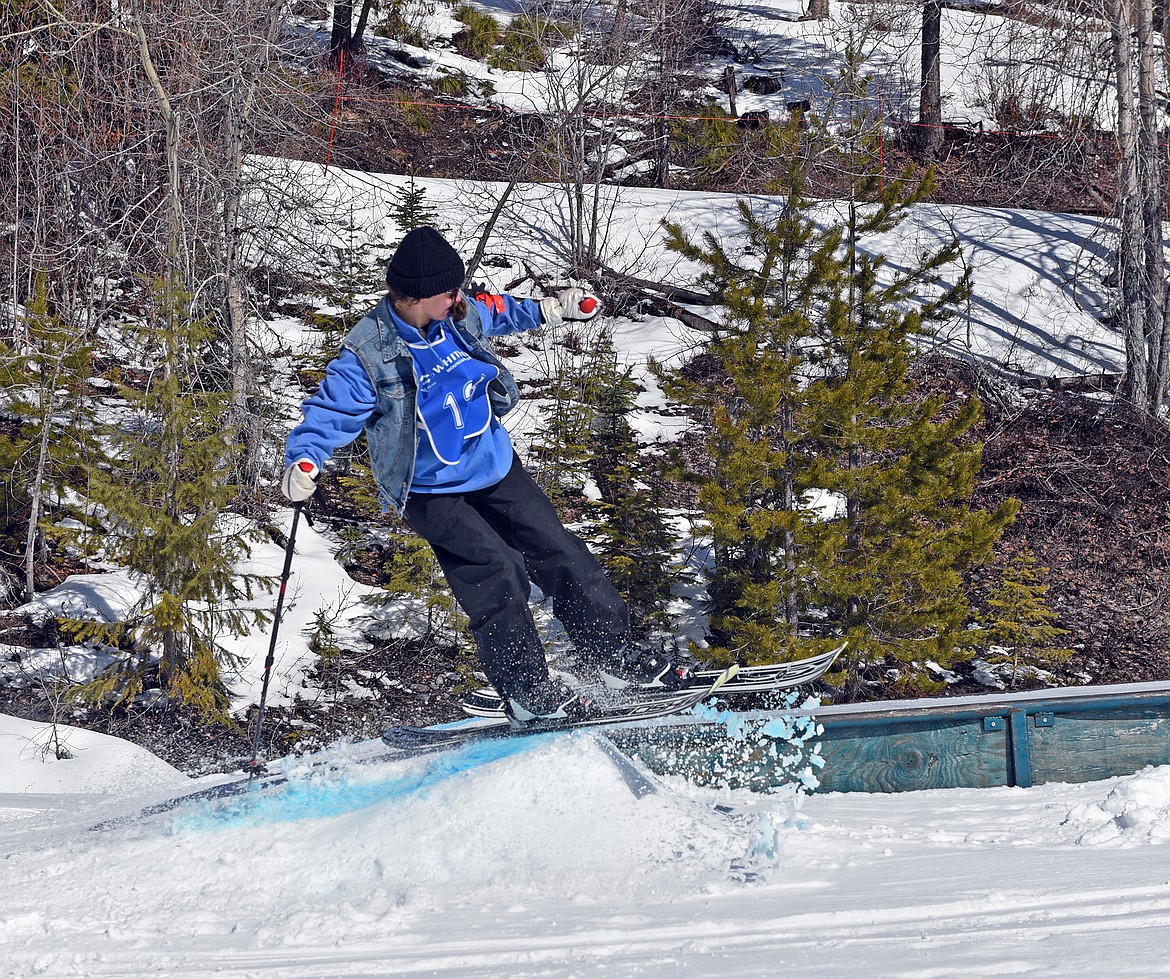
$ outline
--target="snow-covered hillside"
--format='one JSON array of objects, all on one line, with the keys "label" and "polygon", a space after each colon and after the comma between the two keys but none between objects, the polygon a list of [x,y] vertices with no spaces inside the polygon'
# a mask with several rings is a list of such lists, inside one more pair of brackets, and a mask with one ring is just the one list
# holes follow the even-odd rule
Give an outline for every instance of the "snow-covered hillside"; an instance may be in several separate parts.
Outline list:
[{"label": "snow-covered hillside", "polygon": [[[919,251],[936,249],[944,237],[956,234],[964,244],[964,261],[943,273],[953,281],[970,267],[975,284],[968,308],[933,341],[941,348],[977,360],[992,370],[1039,377],[1121,369],[1124,355],[1119,338],[1096,318],[1105,303],[1100,283],[1103,267],[1102,224],[1083,216],[921,204],[897,233],[872,243],[894,267],[914,261]],[[399,604],[373,614],[361,599],[376,591],[350,580],[331,557],[339,541],[326,529],[300,526],[288,608],[280,631],[270,703],[286,704],[303,691],[303,675],[313,662],[308,646],[308,633],[319,612],[331,620],[338,635],[352,637],[358,619],[376,617],[379,632],[410,631],[410,618]],[[643,277],[686,285],[695,272],[663,247],[661,221],[668,218],[697,235],[709,230],[734,243],[739,228],[733,196],[625,189],[615,194],[608,227],[611,260]],[[702,338],[677,320],[616,309],[601,322],[612,331],[616,348],[643,389],[633,421],[646,445],[675,438],[685,420],[668,409],[657,381],[645,367],[648,356],[665,363],[696,349]],[[543,185],[519,188],[490,242],[481,276],[497,289],[522,276],[524,267],[554,270],[562,266],[561,191]],[[302,187],[311,187],[319,200],[344,205],[349,228],[336,230],[340,248],[358,227],[371,264],[399,231],[386,213],[405,178],[269,161]],[[135,599],[133,578],[120,574],[75,577],[22,610],[40,616],[63,610],[114,618]],[[0,662],[0,676],[89,678],[105,662],[90,648],[19,650],[21,660]],[[418,181],[461,249],[468,252],[479,226],[466,221],[463,206],[469,194],[488,195],[494,188],[469,181]],[[222,640],[243,665],[228,679],[238,712],[258,702],[267,635]],[[521,380],[548,377],[562,338],[545,329],[535,342],[519,345],[509,364]],[[683,583],[671,612],[680,639],[702,640],[701,595]],[[300,351],[318,346],[322,337],[291,315],[266,324],[284,347]],[[543,423],[541,399],[529,398],[508,416],[508,426],[521,450]],[[278,545],[261,543],[243,572],[278,578],[284,554]],[[289,427],[300,414],[293,387],[284,392]],[[270,609],[274,596],[260,592],[255,604]],[[292,511],[278,516],[287,531]],[[769,208],[776,203],[759,197],[754,204]],[[702,561],[702,550],[692,549],[693,562]]]}]

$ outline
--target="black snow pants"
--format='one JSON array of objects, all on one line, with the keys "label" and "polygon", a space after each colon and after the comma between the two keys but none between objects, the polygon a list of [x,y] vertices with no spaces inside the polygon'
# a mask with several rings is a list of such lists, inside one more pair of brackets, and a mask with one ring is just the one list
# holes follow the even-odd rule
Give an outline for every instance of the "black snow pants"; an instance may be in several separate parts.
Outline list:
[{"label": "black snow pants", "polygon": [[552,610],[572,640],[582,661],[603,663],[617,655],[628,638],[630,626],[627,606],[585,544],[562,525],[555,509],[515,456],[507,477],[489,488],[458,494],[410,494],[403,514],[409,527],[429,542],[456,598],[469,618],[483,670],[497,690],[525,704],[527,691],[548,679],[544,652],[529,605],[532,581],[552,600]]}]

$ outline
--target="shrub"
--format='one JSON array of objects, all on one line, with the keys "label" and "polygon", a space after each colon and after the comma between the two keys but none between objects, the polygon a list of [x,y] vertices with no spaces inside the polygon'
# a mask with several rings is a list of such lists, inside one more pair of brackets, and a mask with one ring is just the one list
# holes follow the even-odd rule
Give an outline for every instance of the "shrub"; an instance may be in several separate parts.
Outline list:
[{"label": "shrub", "polygon": [[390,0],[382,6],[383,19],[374,32],[377,36],[395,40],[417,47],[427,47],[427,39],[422,30],[422,24],[426,17],[434,13],[435,5],[429,2],[418,2],[418,0]]},{"label": "shrub", "polygon": [[500,42],[501,30],[499,23],[489,14],[483,13],[465,4],[461,4],[454,11],[455,16],[465,27],[453,37],[453,42],[458,52],[466,57],[486,61]]},{"label": "shrub", "polygon": [[470,93],[471,88],[469,75],[462,71],[440,73],[439,77],[433,84],[434,90],[440,94],[455,98],[466,98]]}]

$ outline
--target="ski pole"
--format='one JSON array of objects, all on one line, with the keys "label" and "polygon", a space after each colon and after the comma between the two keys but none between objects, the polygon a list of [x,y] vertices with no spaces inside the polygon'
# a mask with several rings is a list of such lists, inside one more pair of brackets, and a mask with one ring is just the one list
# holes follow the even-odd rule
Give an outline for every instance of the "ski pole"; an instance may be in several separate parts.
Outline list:
[{"label": "ski pole", "polygon": [[264,773],[264,767],[258,760],[260,752],[263,720],[269,683],[288,580],[290,576],[297,525],[304,503],[301,501],[294,504],[293,517],[285,553],[284,561],[274,614],[269,646],[264,666],[261,696],[259,703],[252,757],[249,763],[250,778]]}]

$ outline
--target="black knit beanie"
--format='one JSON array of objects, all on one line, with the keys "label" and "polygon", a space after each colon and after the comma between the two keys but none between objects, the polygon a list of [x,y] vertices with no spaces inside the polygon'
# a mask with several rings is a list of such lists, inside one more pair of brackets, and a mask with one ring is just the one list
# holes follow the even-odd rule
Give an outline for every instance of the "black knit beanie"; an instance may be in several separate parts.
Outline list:
[{"label": "black knit beanie", "polygon": [[403,239],[388,263],[386,277],[387,287],[399,296],[424,299],[461,287],[466,273],[464,264],[460,256],[438,231],[431,227],[423,226],[411,230]]}]

